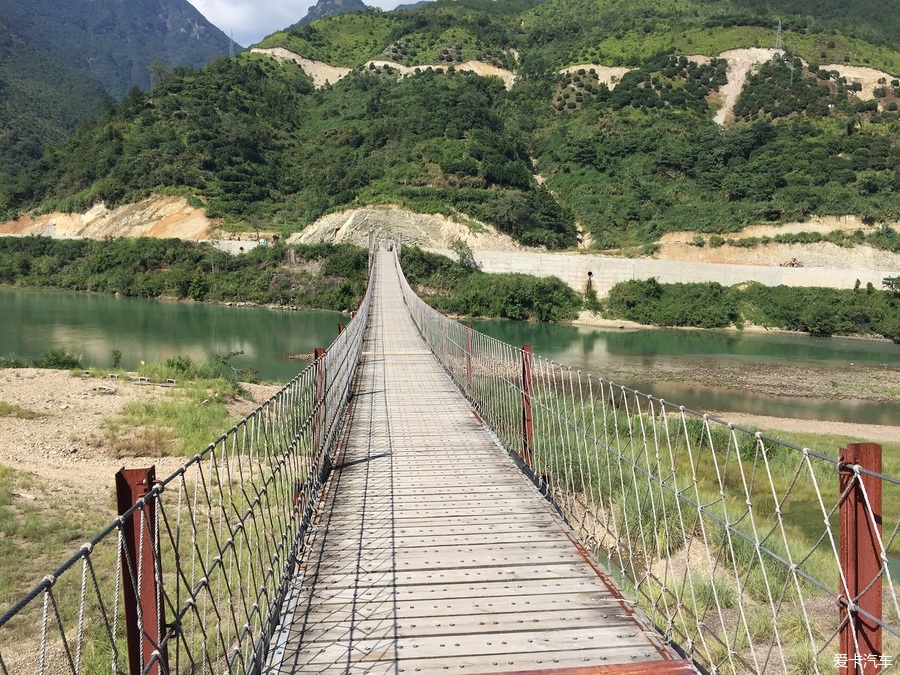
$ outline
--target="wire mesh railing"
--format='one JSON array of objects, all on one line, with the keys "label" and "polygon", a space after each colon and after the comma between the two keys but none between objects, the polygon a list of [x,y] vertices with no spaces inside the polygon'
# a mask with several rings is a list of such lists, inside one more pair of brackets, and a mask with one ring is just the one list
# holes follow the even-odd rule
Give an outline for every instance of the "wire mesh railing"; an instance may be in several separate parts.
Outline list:
[{"label": "wire mesh railing", "polygon": [[[489,337],[444,316],[425,304],[407,283],[397,262],[406,304],[429,347],[496,436],[580,536],[583,542],[614,574],[662,635],[699,665],[711,673],[879,673],[894,669],[900,646],[900,608],[897,585],[900,517],[900,482],[882,470],[879,445],[851,445],[839,452],[797,446],[542,358]],[[898,461],[889,457],[890,471]]]},{"label": "wire mesh railing", "polygon": [[260,673],[297,560],[302,556],[323,483],[331,464],[360,355],[371,302],[374,276],[370,275],[369,287],[356,315],[327,351],[317,350],[315,361],[275,395],[168,477],[157,481],[153,469],[121,471],[117,477],[120,516],[0,617],[0,673]]}]

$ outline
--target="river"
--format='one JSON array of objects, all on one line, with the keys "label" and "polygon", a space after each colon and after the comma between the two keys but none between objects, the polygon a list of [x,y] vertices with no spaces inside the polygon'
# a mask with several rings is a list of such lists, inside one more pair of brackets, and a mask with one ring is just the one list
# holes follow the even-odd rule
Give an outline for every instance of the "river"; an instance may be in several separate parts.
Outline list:
[{"label": "river", "polygon": [[475,328],[498,339],[517,345],[531,344],[535,352],[555,361],[608,378],[608,370],[621,371],[625,365],[628,371],[645,375],[610,378],[622,384],[699,411],[738,412],[759,415],[900,426],[900,403],[769,396],[727,388],[654,380],[653,373],[658,370],[673,370],[699,366],[714,368],[718,365],[732,366],[787,363],[805,368],[831,370],[853,363],[897,367],[900,363],[900,345],[884,342],[842,338],[821,338],[785,333],[745,333],[733,331],[670,330],[653,329],[633,330],[602,329],[565,325],[480,320],[473,322]]},{"label": "river", "polygon": [[162,361],[174,355],[186,355],[197,363],[234,352],[244,352],[228,361],[235,368],[253,368],[266,380],[287,381],[307,366],[305,362],[287,359],[288,355],[310,353],[317,347],[327,347],[338,334],[338,323],[348,323],[350,317],[336,312],[318,311],[298,311],[139,299],[53,290],[0,287],[0,356],[14,353],[30,358],[39,356],[48,349],[61,346],[84,356],[85,366],[111,367],[113,349],[122,352],[121,367],[135,370],[141,361]]},{"label": "river", "polygon": [[[285,356],[312,352],[315,347],[325,347],[337,336],[338,323],[346,323],[350,317],[335,312],[278,310],[149,300],[52,290],[0,287],[0,355],[14,353],[33,359],[52,347],[63,346],[84,356],[85,366],[111,367],[113,349],[122,352],[122,368],[135,369],[141,361],[161,361],[175,355],[185,355],[196,361],[210,360],[219,353],[244,352],[229,361],[236,368],[254,368],[264,380],[287,381],[307,364]],[[900,365],[900,346],[888,343],[834,338],[813,338],[802,335],[672,330],[604,330],[577,326],[499,321],[475,321],[476,329],[515,345],[531,344],[537,353],[561,363],[604,376],[612,364],[627,365],[629,371],[647,375],[618,380],[624,384],[698,410],[739,411],[751,414],[889,425],[900,425],[900,405],[891,403],[774,397],[729,389],[653,380],[654,371],[694,365],[784,363],[819,369],[843,366],[849,363]]]}]

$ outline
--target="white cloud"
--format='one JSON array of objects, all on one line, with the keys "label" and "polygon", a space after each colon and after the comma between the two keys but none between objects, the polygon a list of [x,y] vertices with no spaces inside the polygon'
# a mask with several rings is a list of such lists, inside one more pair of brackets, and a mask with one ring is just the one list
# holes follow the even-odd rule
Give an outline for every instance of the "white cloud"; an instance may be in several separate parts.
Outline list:
[{"label": "white cloud", "polygon": [[207,19],[227,34],[233,32],[235,41],[240,45],[247,46],[258,42],[268,35],[299,21],[307,12],[309,7],[315,4],[315,0],[278,0],[261,2],[252,0],[189,0]]},{"label": "white cloud", "polygon": [[[304,17],[311,6],[315,4],[316,0],[189,0],[208,20],[227,34],[233,32],[234,40],[240,45],[249,46],[258,42],[268,35],[295,23]],[[389,9],[409,0],[363,0],[367,4]]]}]

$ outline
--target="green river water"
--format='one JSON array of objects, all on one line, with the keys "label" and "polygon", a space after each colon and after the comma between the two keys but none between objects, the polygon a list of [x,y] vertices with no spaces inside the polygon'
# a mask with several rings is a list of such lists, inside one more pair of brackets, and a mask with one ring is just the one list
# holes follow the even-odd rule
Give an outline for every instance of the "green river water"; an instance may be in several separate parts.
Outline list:
[{"label": "green river water", "polygon": [[[211,359],[217,354],[243,351],[229,362],[237,368],[255,368],[263,379],[287,381],[305,367],[305,362],[286,359],[287,355],[309,353],[316,347],[325,347],[336,337],[338,325],[350,319],[336,312],[279,310],[146,300],[52,290],[0,288],[0,354],[16,353],[32,359],[52,347],[64,346],[84,356],[85,366],[111,367],[113,350],[122,351],[122,367],[134,370],[140,361],[160,361],[175,355],[186,355],[196,361]],[[566,325],[536,324],[501,321],[476,321],[476,328],[514,345],[531,344],[538,355],[603,376],[610,363],[628,364],[634,371],[647,374],[620,382],[694,409],[879,424],[900,425],[900,404],[771,397],[721,388],[654,381],[653,370],[705,362],[728,364],[789,362],[811,368],[828,368],[853,363],[900,365],[900,345],[834,338],[824,339],[782,334],[749,334],[703,331],[661,330],[600,330]]]},{"label": "green river water", "polygon": [[33,359],[52,347],[64,346],[83,357],[85,366],[108,367],[112,366],[112,350],[122,352],[121,366],[132,371],[142,361],[162,361],[174,355],[186,355],[198,363],[218,355],[241,351],[242,355],[231,358],[228,363],[237,368],[254,368],[264,380],[288,381],[306,366],[306,362],[287,359],[288,355],[309,354],[317,347],[327,347],[337,336],[339,323],[347,323],[351,317],[336,312],[275,310],[253,307],[232,307],[221,305],[160,301],[51,290],[0,288],[0,354],[16,353]]},{"label": "green river water", "polygon": [[714,368],[719,364],[734,367],[743,364],[772,364],[787,363],[804,368],[827,370],[846,366],[851,363],[897,367],[900,363],[900,345],[885,342],[840,338],[821,338],[785,333],[744,333],[732,331],[672,330],[605,330],[567,325],[533,324],[505,321],[474,321],[477,330],[514,345],[531,344],[535,352],[554,361],[608,378],[607,370],[614,364],[642,374],[626,378],[609,377],[619,383],[698,411],[741,412],[757,415],[891,425],[900,425],[900,404],[877,402],[771,396],[736,390],[654,379],[655,370],[677,369],[701,365]]}]

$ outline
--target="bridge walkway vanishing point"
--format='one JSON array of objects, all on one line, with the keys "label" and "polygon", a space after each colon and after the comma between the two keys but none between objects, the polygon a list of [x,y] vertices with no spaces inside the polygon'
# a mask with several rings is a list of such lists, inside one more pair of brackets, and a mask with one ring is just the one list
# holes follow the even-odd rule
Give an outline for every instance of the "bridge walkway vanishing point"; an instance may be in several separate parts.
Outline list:
[{"label": "bridge walkway vanishing point", "polygon": [[668,648],[602,570],[594,564],[553,509],[495,441],[421,339],[403,301],[392,252],[379,251],[372,311],[344,443],[322,501],[309,558],[301,562],[270,657],[268,673],[483,673],[506,672],[629,673],[693,673],[695,668]]}]

